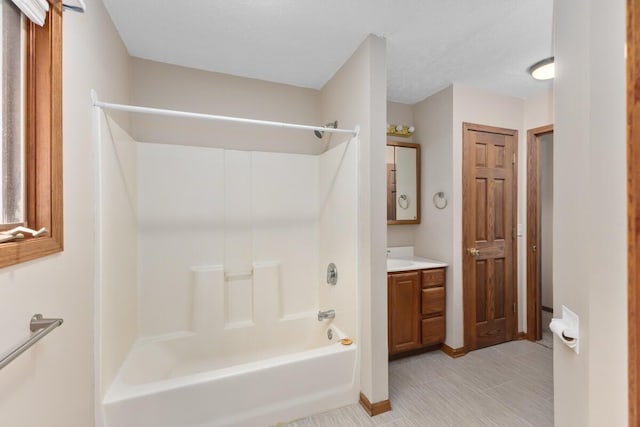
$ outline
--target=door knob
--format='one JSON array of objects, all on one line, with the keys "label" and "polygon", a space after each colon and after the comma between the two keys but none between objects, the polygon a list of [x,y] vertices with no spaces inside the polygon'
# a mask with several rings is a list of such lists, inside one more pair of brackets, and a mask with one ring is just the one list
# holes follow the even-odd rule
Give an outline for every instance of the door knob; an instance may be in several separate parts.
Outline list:
[{"label": "door knob", "polygon": [[467,248],[467,251],[470,255],[475,257],[475,256],[479,255],[479,251],[480,252],[477,248]]}]

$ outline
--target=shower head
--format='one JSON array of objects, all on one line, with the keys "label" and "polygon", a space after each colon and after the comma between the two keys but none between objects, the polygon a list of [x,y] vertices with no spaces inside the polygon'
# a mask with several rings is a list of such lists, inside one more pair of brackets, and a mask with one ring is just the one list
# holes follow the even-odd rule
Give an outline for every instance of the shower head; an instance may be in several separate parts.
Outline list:
[{"label": "shower head", "polygon": [[[331,128],[336,129],[338,126],[338,122],[336,119],[336,121],[328,123],[323,126],[325,128]],[[317,138],[322,139],[324,135],[324,131],[316,130],[314,130],[314,133]]]}]

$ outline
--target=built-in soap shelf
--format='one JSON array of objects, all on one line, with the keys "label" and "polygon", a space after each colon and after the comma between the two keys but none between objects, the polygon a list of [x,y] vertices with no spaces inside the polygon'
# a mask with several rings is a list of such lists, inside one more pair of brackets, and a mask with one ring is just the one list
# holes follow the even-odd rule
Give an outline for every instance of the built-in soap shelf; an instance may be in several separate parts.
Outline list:
[{"label": "built-in soap shelf", "polygon": [[280,275],[280,261],[271,262],[254,262],[250,270],[246,271],[226,272],[223,265],[208,265],[191,267],[192,279],[192,309],[191,329],[197,333],[207,333],[220,332],[224,330],[251,327],[257,324],[264,324],[278,321],[283,317]]}]

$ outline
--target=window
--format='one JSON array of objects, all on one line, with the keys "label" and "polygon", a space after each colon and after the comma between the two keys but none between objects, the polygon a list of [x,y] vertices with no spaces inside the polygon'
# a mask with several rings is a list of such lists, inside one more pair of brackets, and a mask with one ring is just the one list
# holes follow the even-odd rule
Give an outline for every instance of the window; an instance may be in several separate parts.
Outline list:
[{"label": "window", "polygon": [[0,21],[2,53],[0,57],[0,66],[3,78],[0,88],[0,97],[2,101],[0,105],[0,175],[2,179],[0,183],[0,224],[3,226],[24,223],[24,181],[23,177],[24,167],[24,82],[25,58],[24,45],[25,19],[18,8],[11,1],[3,0],[0,6]]},{"label": "window", "polygon": [[0,28],[2,48],[0,67],[2,74],[0,113],[0,232],[20,224],[36,230],[47,228],[47,235],[35,237],[26,234],[23,239],[10,242],[0,243],[0,267],[14,264],[63,251],[62,218],[62,96],[61,86],[62,38],[62,3],[51,3],[42,27],[25,18],[10,0],[0,0]]}]

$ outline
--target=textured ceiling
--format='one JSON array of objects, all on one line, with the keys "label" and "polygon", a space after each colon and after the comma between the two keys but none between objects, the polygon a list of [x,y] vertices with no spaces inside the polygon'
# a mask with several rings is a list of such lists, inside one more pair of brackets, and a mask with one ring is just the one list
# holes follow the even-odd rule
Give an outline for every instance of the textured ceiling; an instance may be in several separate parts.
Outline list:
[{"label": "textured ceiling", "polygon": [[527,73],[527,68],[537,61],[552,55],[552,0],[231,0],[103,0],[132,56],[206,70],[311,88],[320,89],[350,56],[369,33],[387,38],[388,60],[388,99],[412,105],[454,82],[502,94],[526,98],[548,88],[551,84],[534,81]]}]

